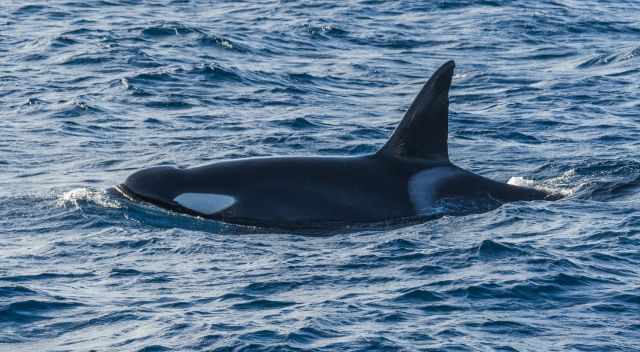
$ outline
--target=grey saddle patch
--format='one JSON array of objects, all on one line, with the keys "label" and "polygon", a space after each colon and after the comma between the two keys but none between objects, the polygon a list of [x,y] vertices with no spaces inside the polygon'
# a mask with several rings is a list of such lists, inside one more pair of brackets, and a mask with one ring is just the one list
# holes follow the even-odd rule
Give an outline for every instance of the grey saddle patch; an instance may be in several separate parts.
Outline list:
[{"label": "grey saddle patch", "polygon": [[438,187],[440,187],[447,178],[459,173],[460,171],[452,167],[437,167],[419,172],[415,174],[409,179],[408,188],[409,196],[418,215],[423,215],[434,211],[434,203],[437,199],[436,198]]}]

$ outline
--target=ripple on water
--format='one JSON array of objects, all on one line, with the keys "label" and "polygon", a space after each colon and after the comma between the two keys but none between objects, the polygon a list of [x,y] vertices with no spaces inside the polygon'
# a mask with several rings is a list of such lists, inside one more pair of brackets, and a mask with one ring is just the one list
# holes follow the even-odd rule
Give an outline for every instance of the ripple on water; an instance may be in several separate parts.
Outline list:
[{"label": "ripple on water", "polygon": [[267,310],[280,309],[292,306],[296,304],[295,302],[287,301],[281,301],[262,299],[256,299],[251,301],[242,303],[238,303],[231,306],[232,309],[244,311],[245,310]]},{"label": "ripple on water", "polygon": [[83,306],[84,304],[60,301],[47,301],[32,299],[18,301],[3,305],[0,309],[0,323],[13,323],[26,324],[41,320],[52,319],[56,317],[59,311]]},{"label": "ripple on water", "polygon": [[515,257],[515,258],[529,255],[528,252],[513,245],[509,244],[500,243],[496,241],[489,240],[485,240],[478,246],[477,253],[478,257],[482,260],[494,260],[504,258]]},{"label": "ripple on water", "polygon": [[159,25],[151,26],[142,29],[141,33],[145,36],[154,37],[158,37],[177,36],[190,34],[197,33],[201,34],[203,31],[196,27],[190,26],[177,22],[167,22]]},{"label": "ripple on water", "polygon": [[435,302],[443,300],[441,296],[431,291],[420,289],[413,289],[396,297],[393,301],[400,303],[406,303],[415,304],[431,302]]}]

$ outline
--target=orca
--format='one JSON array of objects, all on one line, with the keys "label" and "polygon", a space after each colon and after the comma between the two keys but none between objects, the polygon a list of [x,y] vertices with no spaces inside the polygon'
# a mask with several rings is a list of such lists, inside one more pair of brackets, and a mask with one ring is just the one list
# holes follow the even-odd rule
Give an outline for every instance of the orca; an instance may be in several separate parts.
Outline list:
[{"label": "orca", "polygon": [[172,211],[237,224],[288,229],[323,228],[418,218],[430,215],[443,201],[452,200],[485,199],[496,202],[496,207],[505,202],[558,199],[556,195],[540,190],[501,183],[464,170],[450,162],[448,152],[448,118],[449,94],[455,63],[449,60],[437,70],[423,87],[386,144],[374,154],[362,156],[334,157],[263,157],[221,161],[209,165],[184,169],[165,166],[147,168],[132,174],[117,189],[128,198],[147,202]]}]

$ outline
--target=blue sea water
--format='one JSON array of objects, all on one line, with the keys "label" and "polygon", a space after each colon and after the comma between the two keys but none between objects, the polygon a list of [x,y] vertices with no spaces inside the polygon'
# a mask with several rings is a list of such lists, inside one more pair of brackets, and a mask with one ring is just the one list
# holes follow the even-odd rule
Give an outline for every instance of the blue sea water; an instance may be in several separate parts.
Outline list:
[{"label": "blue sea water", "polygon": [[[0,351],[640,351],[640,3],[636,1],[479,1],[182,1],[176,0],[30,1],[4,0],[0,5]],[[318,236],[244,228],[174,214],[149,206],[132,203],[106,192],[136,169],[154,165],[196,166],[227,158],[275,155],[359,155],[373,152],[383,144],[424,82],[437,67],[450,58],[458,62],[451,93],[450,154],[454,163],[493,179],[551,189],[567,196],[558,202],[511,203],[486,213],[440,219],[402,227],[361,229]]]}]

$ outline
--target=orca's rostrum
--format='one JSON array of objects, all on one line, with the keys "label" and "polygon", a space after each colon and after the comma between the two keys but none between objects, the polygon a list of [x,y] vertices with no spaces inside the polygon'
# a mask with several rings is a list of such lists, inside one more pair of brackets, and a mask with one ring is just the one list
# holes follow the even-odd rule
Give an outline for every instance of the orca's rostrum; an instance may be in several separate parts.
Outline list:
[{"label": "orca's rostrum", "polygon": [[354,157],[277,157],[241,159],[217,162],[206,166],[183,169],[168,167],[153,167],[133,173],[118,188],[125,196],[151,203],[170,210],[232,223],[283,228],[313,228],[377,222],[424,216],[444,200],[487,199],[500,203],[504,202],[555,199],[555,195],[540,190],[516,186],[494,181],[459,168],[449,161],[447,141],[449,92],[455,65],[452,60],[439,68],[423,87],[387,143],[376,154]]}]

